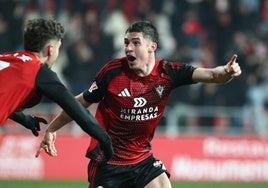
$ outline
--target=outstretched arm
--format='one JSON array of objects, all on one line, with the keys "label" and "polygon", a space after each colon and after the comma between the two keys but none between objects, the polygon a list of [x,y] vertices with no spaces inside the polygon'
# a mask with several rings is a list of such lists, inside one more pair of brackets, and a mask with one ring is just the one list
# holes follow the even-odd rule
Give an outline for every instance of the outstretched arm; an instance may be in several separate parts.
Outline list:
[{"label": "outstretched arm", "polygon": [[42,149],[42,147],[46,148],[48,143],[46,142],[48,141],[50,142],[52,140],[44,140],[48,137],[49,138],[53,137],[53,133],[55,136],[55,132],[73,119],[82,128],[84,132],[98,140],[104,152],[106,158],[109,159],[113,154],[113,150],[111,140],[109,136],[105,131],[98,123],[94,117],[85,109],[64,86],[58,79],[55,73],[46,68],[43,68],[41,76],[40,73],[37,78],[37,89],[44,95],[50,99],[58,104],[66,112],[63,112],[58,116],[56,118],[48,127],[46,131],[46,134],[38,150],[37,155],[38,156]]},{"label": "outstretched arm", "polygon": [[[45,134],[43,138],[42,142],[41,142],[36,154],[36,157],[38,157],[42,151],[42,150],[46,150],[45,151],[48,155],[55,156],[57,155],[57,151],[54,142],[55,144],[56,138],[56,131],[58,130],[73,120],[66,112],[62,110],[50,123],[46,130]],[[82,94],[76,96],[76,98],[84,107],[88,107],[89,105],[83,98]]]},{"label": "outstretched arm", "polygon": [[238,63],[236,61],[237,57],[236,53],[227,64],[223,66],[219,66],[214,68],[197,68],[194,72],[192,76],[193,81],[197,82],[212,83],[226,83],[228,82],[235,77],[239,76],[241,73],[242,72],[240,67]]},{"label": "outstretched arm", "polygon": [[[55,117],[47,128],[46,131],[49,132],[54,132],[58,130],[62,127],[66,125],[68,123],[74,120],[63,110]],[[86,102],[83,98],[82,94],[79,94],[76,98],[85,108],[89,107],[90,104]],[[91,119],[91,121],[97,124],[96,120],[90,115],[89,114],[89,118]]]}]

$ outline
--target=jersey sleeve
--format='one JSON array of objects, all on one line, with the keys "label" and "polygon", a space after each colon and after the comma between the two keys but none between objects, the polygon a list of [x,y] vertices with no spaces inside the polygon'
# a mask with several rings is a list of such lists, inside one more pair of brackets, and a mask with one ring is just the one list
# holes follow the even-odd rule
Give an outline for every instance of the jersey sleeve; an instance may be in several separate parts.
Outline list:
[{"label": "jersey sleeve", "polygon": [[165,62],[164,65],[164,69],[167,75],[171,78],[172,82],[172,87],[175,88],[181,85],[187,85],[197,83],[193,81],[192,78],[193,73],[196,68],[188,64],[180,63],[169,62]]},{"label": "jersey sleeve", "polygon": [[89,103],[96,103],[101,101],[104,96],[105,90],[105,89],[99,82],[98,84],[96,80],[94,81],[93,81],[87,89],[83,92],[83,96],[85,100]]},{"label": "jersey sleeve", "polygon": [[111,61],[108,63],[100,70],[95,79],[89,87],[83,92],[83,96],[86,101],[90,103],[97,103],[101,101],[105,95],[109,84],[112,79],[122,71],[120,62],[116,61]]},{"label": "jersey sleeve", "polygon": [[[37,75],[36,82],[36,87],[39,92],[43,95],[47,97],[51,100],[58,104],[72,119],[76,121],[79,126],[87,133],[95,138],[100,141],[106,139],[106,135],[104,131],[98,124],[96,120],[87,111],[75,98],[67,89],[61,82],[55,72],[51,71],[47,66],[43,65]],[[96,126],[92,126],[93,123]]]}]

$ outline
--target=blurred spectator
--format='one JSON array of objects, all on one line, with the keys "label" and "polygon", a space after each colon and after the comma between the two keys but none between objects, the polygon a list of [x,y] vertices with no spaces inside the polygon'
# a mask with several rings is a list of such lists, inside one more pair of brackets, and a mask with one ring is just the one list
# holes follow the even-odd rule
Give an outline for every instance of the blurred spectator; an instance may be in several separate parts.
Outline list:
[{"label": "blurred spectator", "polygon": [[0,42],[1,40],[0,47],[0,52],[2,52],[18,50],[21,48],[22,40],[22,35],[16,33],[21,33],[16,31],[22,31],[22,25],[24,21],[23,8],[23,4],[19,1],[15,1],[2,0],[0,3]]}]

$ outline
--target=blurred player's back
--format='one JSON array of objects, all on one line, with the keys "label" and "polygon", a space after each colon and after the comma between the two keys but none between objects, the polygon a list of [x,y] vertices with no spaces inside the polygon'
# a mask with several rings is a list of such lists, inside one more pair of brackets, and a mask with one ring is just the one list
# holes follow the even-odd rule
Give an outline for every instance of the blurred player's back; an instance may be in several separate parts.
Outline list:
[{"label": "blurred player's back", "polygon": [[[0,96],[0,126],[3,124],[10,114],[14,112],[17,108],[21,108],[30,107],[39,102],[40,98],[36,94],[34,89],[35,87],[35,81],[36,75],[41,66],[41,64],[32,53],[22,51],[18,52],[9,54],[0,55],[0,83],[1,87]],[[31,104],[27,103],[31,100]]]}]

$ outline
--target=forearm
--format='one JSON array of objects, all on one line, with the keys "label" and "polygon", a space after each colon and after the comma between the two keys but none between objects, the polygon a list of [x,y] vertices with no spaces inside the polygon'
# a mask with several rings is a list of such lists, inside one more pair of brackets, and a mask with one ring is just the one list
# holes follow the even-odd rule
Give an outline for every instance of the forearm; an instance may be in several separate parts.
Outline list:
[{"label": "forearm", "polygon": [[72,118],[69,116],[63,111],[58,115],[57,115],[55,119],[54,118],[48,127],[47,126],[46,132],[55,132],[63,127],[67,124],[72,121]]},{"label": "forearm", "polygon": [[[60,114],[52,123],[47,130],[48,131],[54,132],[64,126],[68,122],[72,119],[89,135],[100,141],[105,142],[107,139],[107,134],[104,129],[100,126],[94,117],[90,114],[88,112],[84,106],[88,103],[80,105],[81,101],[79,103],[74,97],[60,81],[55,73],[46,67],[42,66],[37,76],[36,81],[36,87],[41,94],[42,94],[59,105],[65,112]],[[69,115],[67,117],[65,113]]]},{"label": "forearm", "polygon": [[51,97],[51,99],[59,104],[64,111],[54,120],[47,130],[47,132],[54,132],[58,130],[69,122],[73,119],[82,129],[85,132],[96,139],[100,141],[103,141],[108,138],[105,132],[101,127],[93,116],[75,99],[73,97],[67,90],[62,90],[61,95],[62,96],[54,95],[48,95],[48,92],[46,96]]},{"label": "forearm", "polygon": [[234,54],[230,61],[225,65],[224,66],[220,66],[213,68],[196,68],[192,76],[193,81],[197,82],[216,83],[226,83],[233,79],[235,77],[239,76],[242,72],[240,67],[238,63],[236,62],[237,56],[238,55]]},{"label": "forearm", "polygon": [[219,67],[211,68],[197,68],[194,72],[192,77],[193,81],[197,82],[210,83],[226,83],[230,81],[233,77],[226,71],[224,66],[217,66]]},{"label": "forearm", "polygon": [[[54,118],[50,124],[47,129],[47,132],[54,132],[58,130],[64,126],[74,120],[66,113],[66,112],[62,110],[61,113],[56,116],[56,118]],[[89,102],[88,104],[84,99],[83,101],[83,97],[81,93],[80,95],[76,96],[76,98],[85,108],[89,106]]]}]

